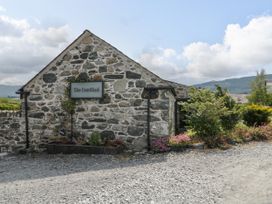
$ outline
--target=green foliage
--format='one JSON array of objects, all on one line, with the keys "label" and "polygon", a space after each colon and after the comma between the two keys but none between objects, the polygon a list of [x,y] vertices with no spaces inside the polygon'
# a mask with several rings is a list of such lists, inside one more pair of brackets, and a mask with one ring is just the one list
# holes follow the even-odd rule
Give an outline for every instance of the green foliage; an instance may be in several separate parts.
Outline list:
[{"label": "green foliage", "polygon": [[251,126],[259,126],[265,124],[269,122],[269,116],[270,116],[272,112],[272,108],[265,106],[260,105],[256,105],[252,104],[254,105],[246,105],[243,109],[242,111],[243,119],[246,125]]},{"label": "green foliage", "polygon": [[70,89],[68,87],[65,92],[65,97],[66,99],[61,102],[61,105],[62,109],[71,115],[73,115],[75,113],[76,103],[74,99],[70,98],[69,93],[70,93]]},{"label": "green foliage", "polygon": [[248,95],[248,99],[249,103],[263,105],[271,105],[271,94],[267,93],[266,82],[265,70],[262,69],[261,72],[257,72],[257,75],[254,81],[252,81],[251,86],[251,91],[249,97]]},{"label": "green foliage", "polygon": [[183,103],[183,106],[186,112],[187,123],[189,128],[193,130],[199,138],[200,138],[210,147],[214,147],[218,145],[218,141],[219,137],[223,130],[222,125],[222,121],[221,119],[228,110],[225,106],[224,101],[222,97],[216,97],[215,93],[211,92],[212,91],[206,89],[202,89],[198,90],[199,89],[192,88],[189,93],[189,100]]},{"label": "green foliage", "polygon": [[89,139],[89,143],[90,145],[94,145],[97,146],[102,145],[102,143],[101,134],[99,132],[95,131],[90,135]]},{"label": "green foliage", "polygon": [[0,98],[0,110],[11,110],[15,111],[16,110],[20,110],[20,101],[16,99],[4,98]]},{"label": "green foliage", "polygon": [[221,116],[222,126],[222,127],[225,131],[233,129],[240,119],[240,115],[238,107],[236,104],[236,103],[233,98],[229,95],[226,89],[223,90],[220,86],[216,85],[216,88],[215,95],[217,98],[221,98],[221,101],[222,99],[225,107],[226,107],[227,111]]}]

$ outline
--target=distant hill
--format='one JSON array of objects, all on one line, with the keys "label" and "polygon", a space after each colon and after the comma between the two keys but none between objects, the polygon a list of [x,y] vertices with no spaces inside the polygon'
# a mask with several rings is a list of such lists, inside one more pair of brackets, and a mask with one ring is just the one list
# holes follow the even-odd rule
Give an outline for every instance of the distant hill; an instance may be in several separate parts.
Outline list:
[{"label": "distant hill", "polygon": [[[255,76],[249,76],[251,77],[233,78],[220,81],[212,81],[194,85],[196,87],[207,88],[213,90],[215,89],[215,86],[216,84],[224,88],[227,88],[230,93],[237,94],[245,94],[249,93],[251,88],[250,87],[251,82],[255,79]],[[272,80],[272,74],[268,74],[270,75],[266,75],[267,80]]]},{"label": "distant hill", "polygon": [[21,89],[21,86],[16,86],[4,85],[0,85],[0,97],[19,97],[19,95],[15,93],[20,87]]}]

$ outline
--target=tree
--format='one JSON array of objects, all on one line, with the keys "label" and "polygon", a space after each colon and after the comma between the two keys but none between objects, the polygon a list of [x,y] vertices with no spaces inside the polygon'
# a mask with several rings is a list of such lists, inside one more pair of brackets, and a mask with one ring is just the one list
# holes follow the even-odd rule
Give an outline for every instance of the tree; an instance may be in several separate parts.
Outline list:
[{"label": "tree", "polygon": [[200,137],[209,147],[215,147],[219,144],[218,140],[220,139],[220,135],[223,131],[222,122],[221,117],[227,112],[227,108],[226,108],[222,97],[216,97],[215,93],[207,89],[200,89],[192,88],[189,93],[189,100],[183,103],[183,106],[186,112],[186,119],[187,117],[186,123],[188,124],[188,128],[196,132],[196,135]]},{"label": "tree", "polygon": [[61,106],[63,110],[67,112],[70,116],[70,123],[71,127],[70,125],[71,130],[70,128],[71,133],[70,138],[72,140],[74,136],[73,125],[73,116],[75,112],[76,104],[75,100],[71,98],[70,99],[69,92],[70,94],[70,90],[68,87],[65,92],[65,97],[66,99],[61,102]]},{"label": "tree", "polygon": [[251,86],[251,91],[249,97],[248,95],[248,99],[249,103],[263,105],[270,105],[270,98],[271,98],[270,94],[267,93],[266,84],[265,70],[263,68],[259,73],[258,71],[254,81],[252,81]]},{"label": "tree", "polygon": [[216,85],[216,88],[215,95],[217,98],[221,98],[222,101],[223,99],[224,107],[225,105],[227,111],[221,116],[222,126],[222,128],[226,131],[233,129],[240,119],[240,115],[235,101],[228,93],[227,89],[223,89],[218,85]]}]

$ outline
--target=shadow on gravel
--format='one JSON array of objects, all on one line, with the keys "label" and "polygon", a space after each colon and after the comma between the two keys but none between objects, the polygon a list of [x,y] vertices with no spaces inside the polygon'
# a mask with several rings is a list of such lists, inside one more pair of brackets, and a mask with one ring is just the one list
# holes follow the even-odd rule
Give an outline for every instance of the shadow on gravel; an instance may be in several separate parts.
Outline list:
[{"label": "shadow on gravel", "polygon": [[165,162],[167,159],[167,154],[162,154],[152,155],[148,154],[144,155],[135,155],[133,156],[124,154],[115,156],[107,155],[63,155],[34,154],[30,155],[11,155],[3,157],[0,157],[0,183],[16,181],[21,180],[28,180],[67,175],[75,173],[84,172],[104,170],[119,168],[127,168],[135,166],[143,165],[143,169],[145,165],[149,165],[151,164]]}]

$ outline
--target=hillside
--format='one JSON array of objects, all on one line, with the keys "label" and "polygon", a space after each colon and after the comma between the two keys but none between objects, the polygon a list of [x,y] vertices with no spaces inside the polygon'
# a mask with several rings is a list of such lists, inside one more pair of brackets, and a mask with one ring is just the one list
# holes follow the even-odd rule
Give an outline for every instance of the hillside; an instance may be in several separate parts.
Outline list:
[{"label": "hillside", "polygon": [[0,97],[19,97],[15,92],[22,86],[14,86],[4,85],[0,85]]},{"label": "hillside", "polygon": [[[216,84],[222,86],[220,87],[226,88],[228,89],[230,93],[238,94],[249,93],[250,91],[250,86],[251,82],[255,79],[255,76],[250,76],[252,77],[233,78],[220,81],[212,81],[194,85],[195,87],[208,88],[214,90]],[[267,80],[272,80],[272,74],[268,74],[270,75],[266,75]]]}]

